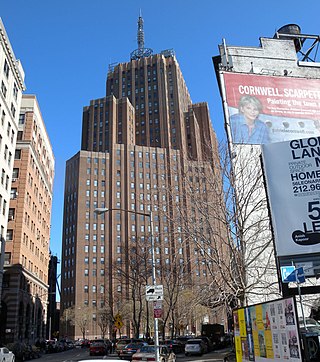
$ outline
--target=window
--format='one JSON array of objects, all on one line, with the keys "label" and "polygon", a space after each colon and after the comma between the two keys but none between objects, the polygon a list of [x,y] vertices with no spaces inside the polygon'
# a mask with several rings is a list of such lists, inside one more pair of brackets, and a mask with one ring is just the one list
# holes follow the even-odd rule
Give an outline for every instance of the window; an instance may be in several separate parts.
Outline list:
[{"label": "window", "polygon": [[2,213],[4,216],[6,212],[6,208],[7,202],[6,200],[3,200]]},{"label": "window", "polygon": [[10,199],[16,199],[18,195],[17,188],[12,188],[10,194]]},{"label": "window", "polygon": [[10,208],[9,210],[8,217],[9,221],[12,220],[14,220],[15,216],[15,210],[14,208]]},{"label": "window", "polygon": [[7,91],[7,89],[3,81],[2,80],[1,87],[1,91],[4,97],[6,97]]},{"label": "window", "polygon": [[8,241],[12,241],[13,239],[13,229],[8,229],[7,231],[6,240]]},{"label": "window", "polygon": [[14,117],[15,117],[16,111],[15,107],[14,106],[12,102],[11,105],[11,112],[13,116]]},{"label": "window", "polygon": [[18,90],[16,83],[14,83],[13,90],[13,95],[15,100],[17,100]]},{"label": "window", "polygon": [[9,76],[9,66],[7,61],[5,58],[4,68],[3,70],[4,74],[6,77],[7,79]]},{"label": "window", "polygon": [[16,149],[15,152],[15,159],[21,159],[21,149]]}]

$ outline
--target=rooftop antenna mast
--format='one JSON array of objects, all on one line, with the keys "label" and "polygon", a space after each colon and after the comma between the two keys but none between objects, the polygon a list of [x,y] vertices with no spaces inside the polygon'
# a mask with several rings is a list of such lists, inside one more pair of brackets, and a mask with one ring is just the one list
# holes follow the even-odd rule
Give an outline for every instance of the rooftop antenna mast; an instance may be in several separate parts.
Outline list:
[{"label": "rooftop antenna mast", "polygon": [[137,38],[138,48],[132,52],[130,56],[132,61],[133,60],[138,60],[138,59],[152,55],[153,51],[152,49],[144,47],[144,35],[143,24],[143,20],[141,12],[141,8],[140,10],[140,15],[139,13],[138,23]]}]

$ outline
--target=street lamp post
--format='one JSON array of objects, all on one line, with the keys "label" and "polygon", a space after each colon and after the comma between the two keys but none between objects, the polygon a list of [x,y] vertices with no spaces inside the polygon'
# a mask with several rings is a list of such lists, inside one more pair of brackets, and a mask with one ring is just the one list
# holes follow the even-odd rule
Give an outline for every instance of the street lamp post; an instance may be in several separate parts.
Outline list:
[{"label": "street lamp post", "polygon": [[[153,285],[156,285],[156,276],[155,255],[155,249],[153,231],[153,222],[152,211],[149,212],[151,213],[146,213],[124,209],[118,208],[97,208],[93,211],[99,215],[103,214],[109,211],[121,211],[134,214],[142,215],[146,217],[149,217],[150,221],[151,236],[150,239],[151,245],[152,267],[152,281]],[[158,318],[154,317],[154,327],[155,347],[156,361],[158,362],[159,360],[159,350],[158,346],[159,346],[158,324]]]},{"label": "street lamp post", "polygon": [[[43,337],[43,331],[39,337],[38,333],[38,325],[40,321],[41,325],[43,322],[48,323],[48,303],[49,305],[48,299],[46,302],[40,301],[43,296],[55,295],[57,293],[53,292],[46,292],[40,295],[37,293],[33,296],[34,300],[34,305],[33,326],[33,341],[35,342],[36,338]],[[46,312],[46,319],[43,319],[43,315],[40,320],[39,318],[39,307],[42,311],[43,309],[43,302],[47,305],[45,310]],[[51,315],[49,320],[50,326],[49,334],[50,338],[48,339],[51,339]],[[40,306],[39,305],[40,302]]]}]

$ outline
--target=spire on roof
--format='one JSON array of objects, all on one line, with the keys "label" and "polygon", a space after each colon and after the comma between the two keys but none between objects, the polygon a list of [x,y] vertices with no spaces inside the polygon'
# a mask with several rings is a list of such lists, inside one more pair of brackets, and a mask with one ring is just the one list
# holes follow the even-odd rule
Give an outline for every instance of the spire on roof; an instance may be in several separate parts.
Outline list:
[{"label": "spire on roof", "polygon": [[144,38],[143,21],[142,14],[140,9],[139,17],[138,19],[138,23],[137,38],[138,48],[131,53],[131,60],[136,60],[141,58],[150,56],[153,52],[152,49],[144,47]]}]

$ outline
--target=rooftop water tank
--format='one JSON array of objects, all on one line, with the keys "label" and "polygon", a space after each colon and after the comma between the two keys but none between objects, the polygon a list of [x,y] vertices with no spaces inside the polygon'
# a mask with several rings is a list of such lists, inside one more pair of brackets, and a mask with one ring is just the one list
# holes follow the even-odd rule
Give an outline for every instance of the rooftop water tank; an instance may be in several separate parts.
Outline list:
[{"label": "rooftop water tank", "polygon": [[[296,24],[287,24],[278,29],[275,35],[274,34],[274,38],[283,39],[290,39],[294,40],[295,48],[296,48],[296,52],[300,51],[303,42],[303,38],[299,37],[294,36],[290,37],[291,33],[293,35],[297,35],[299,36],[301,33],[301,28]],[[285,33],[285,36],[280,35]]]}]

